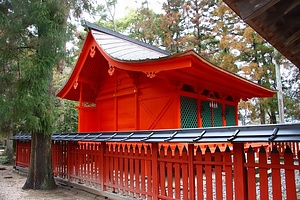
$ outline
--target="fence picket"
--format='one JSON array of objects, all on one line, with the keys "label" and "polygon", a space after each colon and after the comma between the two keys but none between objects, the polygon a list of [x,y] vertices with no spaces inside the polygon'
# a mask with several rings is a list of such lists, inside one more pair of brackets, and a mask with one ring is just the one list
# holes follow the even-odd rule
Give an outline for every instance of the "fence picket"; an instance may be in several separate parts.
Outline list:
[{"label": "fence picket", "polygon": [[188,158],[186,146],[184,146],[182,152],[182,180],[183,194],[182,198],[184,199],[188,199],[188,192],[189,194],[188,187],[188,179],[191,177],[188,177],[188,166],[187,161],[188,163]]},{"label": "fence picket", "polygon": [[[143,192],[143,191],[146,191],[146,186],[145,188],[146,179],[145,181],[146,175],[146,165],[145,167],[146,160],[144,159],[146,156],[144,145],[142,144],[141,148],[141,152],[140,156],[141,160],[140,163],[141,161],[141,167],[140,165],[141,169],[140,172],[141,180],[141,184],[139,189]],[[146,199],[144,198],[146,197],[144,193],[142,193],[142,196],[141,194],[142,199]]]},{"label": "fence picket", "polygon": [[[282,198],[281,182],[280,169],[278,168],[272,168],[272,186],[273,200],[281,200]],[[279,151],[277,150],[276,146],[273,146],[270,157],[271,157],[271,164],[274,165],[279,165],[280,163]]]},{"label": "fence picket", "polygon": [[[226,192],[226,200],[232,200],[233,198],[233,178],[232,174],[233,174],[232,168],[233,164],[231,164],[232,162],[232,154],[230,148],[227,146],[224,153],[225,165],[225,174]],[[228,163],[230,164],[227,164]]]},{"label": "fence picket", "polygon": [[[147,145],[147,151],[146,158],[147,156],[148,160],[146,160],[146,172],[147,184],[147,188],[146,192],[151,194],[153,194],[153,190],[154,186],[153,185],[154,179],[152,174],[153,162],[151,160],[152,155],[151,150],[151,149],[150,145]],[[152,179],[153,181],[153,182],[151,181]],[[152,150],[153,152],[153,147]],[[156,171],[157,173],[157,170]],[[156,177],[157,179],[157,176]]]},{"label": "fence picket", "polygon": [[196,173],[197,179],[196,177],[197,182],[196,180],[197,190],[196,190],[197,195],[197,199],[200,200],[204,198],[203,195],[203,165],[197,163],[202,162],[202,152],[200,147],[199,144],[196,150],[195,162],[197,162],[196,167]]},{"label": "fence picket", "polygon": [[119,189],[121,194],[124,194],[124,153],[123,144],[120,144],[119,151],[120,158],[119,159],[119,164],[120,172],[119,170],[120,176],[120,180],[119,187],[120,185]]},{"label": "fence picket", "polygon": [[[166,166],[167,176],[167,196],[169,197],[173,197],[173,163],[171,162],[167,162]],[[167,159],[170,160],[172,159],[172,151],[170,145],[169,145],[167,149]]]},{"label": "fence picket", "polygon": [[[218,163],[215,167],[215,177],[216,193],[216,199],[223,199],[223,189],[222,172],[222,165],[218,165]],[[218,146],[217,146],[214,153],[215,157],[215,161],[218,162],[222,162],[222,157],[221,152]]]},{"label": "fence picket", "polygon": [[113,173],[114,171],[113,175],[114,173],[113,184],[115,189],[113,190],[117,193],[121,192],[120,191],[120,188],[118,187],[119,185],[119,157],[118,159],[119,151],[119,145],[117,144],[115,144],[114,153],[114,166]]},{"label": "fence picket", "polygon": [[191,200],[195,200],[195,174],[194,159],[195,150],[194,149],[194,144],[188,144],[188,162],[189,178],[189,189],[188,187],[189,193],[189,199]]},{"label": "fence picket", "polygon": [[[286,168],[288,169],[285,169],[286,190],[286,198],[290,200],[297,199],[296,192],[295,177],[294,170],[292,169]],[[289,166],[294,164],[293,152],[291,150],[289,146],[287,146],[284,153],[284,164]]]},{"label": "fence picket", "polygon": [[139,149],[138,145],[135,146],[134,157],[135,157],[134,160],[134,170],[135,184],[134,188],[136,196],[137,197],[139,197],[140,191],[140,159],[138,159],[139,157]]},{"label": "fence picket", "polygon": [[133,147],[131,143],[129,150],[129,183],[128,181],[129,187],[129,196],[134,196],[135,193],[133,192],[135,184],[136,184],[136,182],[134,178],[134,166],[133,151]]},{"label": "fence picket", "polygon": [[129,177],[128,179],[129,175],[129,155],[128,151],[129,151],[127,144],[126,143],[124,150],[124,167],[125,183],[125,188],[124,188],[126,192],[125,191],[125,195],[128,195],[129,193]]},{"label": "fence picket", "polygon": [[[212,180],[213,179],[212,174],[212,166],[209,164],[205,164],[205,172],[206,192],[206,196],[208,200],[212,200],[213,199],[213,195]],[[209,162],[208,163],[212,161],[212,158],[210,149],[207,145],[205,152],[205,162]]]},{"label": "fence picket", "polygon": [[181,194],[180,185],[181,175],[180,177],[181,172],[180,161],[180,152],[178,146],[176,145],[174,153],[174,160],[175,160],[179,161],[175,163],[174,166],[174,172],[175,178],[174,182],[175,186],[175,197],[176,199],[180,199]]},{"label": "fence picket", "polygon": [[160,183],[159,181],[160,189],[160,195],[162,196],[166,196],[165,175],[165,162],[163,160],[165,157],[165,153],[164,146],[161,146],[159,154],[160,161],[159,163]]},{"label": "fence picket", "polygon": [[[248,199],[251,200],[256,200],[256,170],[254,166],[249,166],[247,171],[248,181]],[[247,154],[247,163],[250,164],[255,164],[255,152],[251,145],[248,149]]]}]

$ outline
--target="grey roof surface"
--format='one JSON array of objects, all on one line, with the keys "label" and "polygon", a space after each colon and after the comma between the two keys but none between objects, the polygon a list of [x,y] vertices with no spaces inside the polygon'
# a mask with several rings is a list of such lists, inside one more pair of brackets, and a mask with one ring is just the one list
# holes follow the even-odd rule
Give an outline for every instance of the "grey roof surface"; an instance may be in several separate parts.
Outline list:
[{"label": "grey roof surface", "polygon": [[90,29],[93,36],[99,46],[110,56],[115,59],[126,61],[134,61],[150,59],[156,59],[168,56],[170,52],[161,49],[134,39],[116,32],[96,25],[88,22],[86,22],[86,26]]},{"label": "grey roof surface", "polygon": [[[207,128],[185,129],[159,130],[131,131],[86,133],[56,133],[52,135],[52,140],[59,141],[82,141],[105,142],[169,142],[192,143],[216,143],[233,142],[231,143],[240,142],[300,142],[300,122],[295,124],[280,124],[272,125],[250,126],[235,126],[229,127]],[[27,134],[18,134],[13,137],[14,140],[29,140],[32,138]]]}]

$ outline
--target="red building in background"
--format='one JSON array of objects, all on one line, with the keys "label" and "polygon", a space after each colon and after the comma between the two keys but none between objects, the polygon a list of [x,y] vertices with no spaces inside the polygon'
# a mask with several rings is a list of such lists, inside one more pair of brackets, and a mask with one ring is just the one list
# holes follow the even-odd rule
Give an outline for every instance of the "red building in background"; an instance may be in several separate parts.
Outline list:
[{"label": "red building in background", "polygon": [[76,65],[69,79],[57,96],[62,98],[79,102],[78,109],[78,132],[138,130],[182,128],[215,127],[220,126],[232,126],[238,124],[237,107],[238,103],[241,99],[245,100],[255,97],[272,97],[276,91],[265,88],[225,70],[211,63],[192,50],[172,55],[168,52],[96,25],[87,23],[89,31]]}]

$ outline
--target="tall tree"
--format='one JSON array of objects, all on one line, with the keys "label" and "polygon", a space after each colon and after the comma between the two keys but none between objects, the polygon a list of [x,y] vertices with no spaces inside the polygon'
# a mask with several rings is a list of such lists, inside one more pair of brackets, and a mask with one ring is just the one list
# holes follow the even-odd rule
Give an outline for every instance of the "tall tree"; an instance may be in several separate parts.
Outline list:
[{"label": "tall tree", "polygon": [[[241,69],[244,76],[259,84],[268,88],[275,89],[275,69],[273,61],[274,57],[274,48],[270,45],[259,35],[250,27],[246,27],[244,31],[243,37],[240,41],[239,50],[241,52],[239,60],[245,63]],[[269,123],[276,123],[276,117],[275,112],[277,109],[277,102],[274,98],[272,99],[259,99],[259,105],[260,123],[265,125],[267,114],[269,117]]]},{"label": "tall tree", "polygon": [[[15,92],[14,87],[15,83],[18,78],[18,66],[14,59],[16,56],[10,53],[14,44],[15,38],[10,37],[6,37],[11,35],[11,31],[8,31],[7,29],[9,25],[8,21],[6,20],[11,4],[8,2],[1,2],[0,5],[0,66],[0,111],[1,115],[0,120],[0,136],[4,136],[6,138],[6,153],[10,162],[12,162],[13,154],[13,147],[12,143],[9,139],[13,134],[13,128],[14,124],[12,119],[14,114],[13,110],[14,94]],[[7,41],[8,40],[11,42],[7,43]]]},{"label": "tall tree", "polygon": [[97,23],[102,26],[109,28],[115,31],[119,31],[117,29],[118,27],[116,17],[116,12],[117,0],[104,0],[106,1],[102,4],[99,4],[96,9],[97,13],[99,13],[99,20],[97,20]]},{"label": "tall tree", "polygon": [[233,73],[238,73],[238,68],[236,62],[238,58],[238,53],[239,40],[242,36],[243,31],[245,26],[244,24],[240,19],[223,1],[219,1],[217,6],[215,6],[214,10],[212,15],[215,20],[215,25],[213,31],[213,33],[218,40],[218,45],[214,49],[215,53],[210,57],[212,61],[219,66]]},{"label": "tall tree", "polygon": [[14,120],[18,125],[18,129],[31,133],[31,153],[29,170],[26,182],[23,187],[25,189],[29,188],[36,189],[52,189],[56,187],[54,180],[52,168],[51,134],[54,129],[54,119],[53,110],[54,106],[53,93],[53,71],[59,69],[65,54],[65,45],[68,38],[68,17],[71,10],[76,17],[81,14],[82,9],[86,9],[91,6],[90,1],[80,1],[72,0],[68,1],[56,0],[17,0],[13,1],[9,0],[0,1],[1,13],[1,32],[0,36],[3,43],[0,50],[7,53],[2,60],[16,73],[20,74],[13,87],[14,95],[12,103],[13,103]]},{"label": "tall tree", "polygon": [[165,13],[162,17],[161,22],[161,30],[163,31],[162,36],[162,40],[163,44],[168,51],[172,52],[177,53],[183,50],[184,50],[183,37],[183,33],[184,27],[183,29],[184,18],[186,17],[183,9],[183,5],[185,5],[186,1],[184,0],[167,0],[163,5],[163,9]]},{"label": "tall tree", "polygon": [[281,56],[280,63],[281,71],[282,83],[284,107],[285,119],[286,122],[292,122],[299,121],[300,119],[300,72],[299,68],[290,63],[286,58],[282,57]]},{"label": "tall tree", "polygon": [[216,20],[213,16],[213,12],[217,5],[215,0],[202,0],[200,1],[196,0],[187,1],[183,6],[184,15],[186,15],[185,20],[183,23],[184,30],[183,33],[185,33],[184,38],[184,42],[187,49],[192,49],[207,59],[211,59],[213,54],[216,52],[216,46],[218,43],[218,39],[215,38],[216,34],[213,31],[216,24]]}]

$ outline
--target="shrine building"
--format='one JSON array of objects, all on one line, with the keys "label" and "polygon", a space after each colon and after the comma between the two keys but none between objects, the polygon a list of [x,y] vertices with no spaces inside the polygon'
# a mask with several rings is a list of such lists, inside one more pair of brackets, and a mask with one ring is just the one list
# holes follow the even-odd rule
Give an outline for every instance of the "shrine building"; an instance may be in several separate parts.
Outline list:
[{"label": "shrine building", "polygon": [[78,111],[78,132],[89,132],[167,129],[229,126],[234,126],[238,124],[238,104],[240,100],[247,100],[253,98],[273,97],[276,91],[265,88],[217,66],[208,61],[192,50],[174,54],[123,35],[87,22],[88,32],[81,53],[70,77],[57,96],[66,99],[79,102],[77,107]]}]

